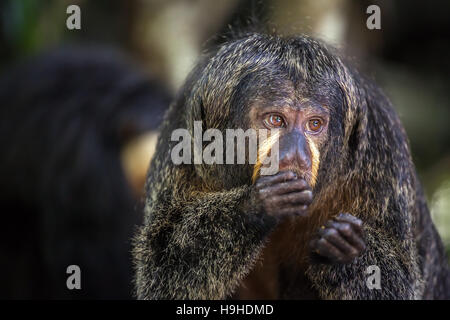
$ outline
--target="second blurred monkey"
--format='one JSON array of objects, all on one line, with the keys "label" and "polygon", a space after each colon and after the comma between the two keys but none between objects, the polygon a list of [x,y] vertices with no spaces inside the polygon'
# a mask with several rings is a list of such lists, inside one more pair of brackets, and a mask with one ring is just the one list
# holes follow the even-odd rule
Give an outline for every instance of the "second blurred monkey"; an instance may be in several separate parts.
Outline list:
[{"label": "second blurred monkey", "polygon": [[[0,145],[2,152],[0,159],[0,205],[4,213],[3,222],[4,229],[0,234],[0,298],[132,298],[132,272],[130,253],[130,240],[134,225],[139,221],[141,207],[139,201],[156,131],[170,98],[164,86],[135,69],[122,55],[105,48],[89,48],[73,47],[45,53],[8,72],[0,79]],[[66,268],[73,264],[81,267],[81,290],[68,290],[66,286]]]}]

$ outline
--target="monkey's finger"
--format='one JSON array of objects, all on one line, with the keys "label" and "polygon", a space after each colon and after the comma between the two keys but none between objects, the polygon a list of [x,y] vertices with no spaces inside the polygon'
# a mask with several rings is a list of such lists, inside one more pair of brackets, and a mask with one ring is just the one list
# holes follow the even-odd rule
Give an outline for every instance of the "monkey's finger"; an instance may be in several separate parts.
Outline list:
[{"label": "monkey's finger", "polygon": [[360,252],[364,251],[365,249],[365,245],[364,241],[359,234],[355,231],[350,223],[344,222],[329,221],[325,226],[334,228],[339,231],[339,232],[345,239],[348,243],[349,243]]},{"label": "monkey's finger", "polygon": [[347,239],[351,244],[359,250],[359,252],[363,252],[366,248],[366,245],[364,241],[358,234],[354,233],[353,232],[352,236]]},{"label": "monkey's finger", "polygon": [[283,182],[290,180],[296,179],[296,177],[297,177],[295,173],[291,171],[283,171],[271,176],[261,176],[257,181],[255,185],[256,188],[261,189],[267,186],[269,186],[276,183]]},{"label": "monkey's finger", "polygon": [[273,196],[269,199],[271,205],[277,207],[282,208],[286,206],[287,205],[299,205],[297,204],[307,205],[311,204],[312,200],[312,192],[308,190],[300,192],[299,192]]},{"label": "monkey's finger", "polygon": [[360,235],[362,236],[363,234],[363,224],[361,220],[350,214],[346,213],[341,213],[333,219],[339,222],[345,222],[351,224],[352,228]]},{"label": "monkey's finger", "polygon": [[303,205],[301,206],[294,206],[286,208],[281,209],[278,211],[278,215],[281,217],[290,216],[300,216],[304,217],[307,216],[308,212],[307,211],[308,206],[307,205]]},{"label": "monkey's finger", "polygon": [[329,222],[325,225],[328,227],[319,231],[319,235],[325,238],[344,253],[348,256],[354,257],[358,256],[359,251],[348,242],[340,233],[338,229],[337,223]]},{"label": "monkey's finger", "polygon": [[260,193],[271,195],[284,194],[290,193],[298,191],[308,190],[311,194],[311,198],[312,197],[312,193],[308,184],[304,179],[296,179],[298,180],[293,180],[276,184],[274,185],[267,186],[261,189],[260,188]]},{"label": "monkey's finger", "polygon": [[308,246],[310,250],[311,251],[315,253],[316,253],[317,245],[317,243],[319,239],[318,237],[315,237],[309,242]]},{"label": "monkey's finger", "polygon": [[316,243],[316,247],[314,251],[316,254],[329,258],[331,261],[338,262],[344,261],[345,256],[344,255],[341,251],[326,239],[324,238],[320,238]]}]

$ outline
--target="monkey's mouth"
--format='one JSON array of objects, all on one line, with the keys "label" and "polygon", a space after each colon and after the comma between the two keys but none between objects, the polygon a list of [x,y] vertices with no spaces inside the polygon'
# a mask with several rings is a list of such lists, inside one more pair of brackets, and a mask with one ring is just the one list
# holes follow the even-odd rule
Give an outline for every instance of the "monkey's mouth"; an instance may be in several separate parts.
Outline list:
[{"label": "monkey's mouth", "polygon": [[303,169],[301,169],[295,166],[287,166],[289,167],[284,167],[279,169],[279,172],[283,172],[290,171],[294,173],[296,175],[297,179],[302,179],[308,181],[306,182],[310,182],[311,176],[312,178],[311,174],[309,174]]}]

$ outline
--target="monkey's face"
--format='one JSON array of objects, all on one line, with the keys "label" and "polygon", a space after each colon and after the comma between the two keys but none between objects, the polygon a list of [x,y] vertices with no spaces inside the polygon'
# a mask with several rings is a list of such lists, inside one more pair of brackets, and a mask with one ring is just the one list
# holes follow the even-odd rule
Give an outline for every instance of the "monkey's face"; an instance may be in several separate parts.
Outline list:
[{"label": "monkey's face", "polygon": [[255,106],[252,111],[251,121],[253,126],[257,128],[272,129],[280,129],[279,142],[279,171],[293,171],[300,178],[304,179],[309,183],[312,188],[315,185],[320,162],[320,150],[327,137],[329,118],[329,113],[327,108],[319,103],[310,99],[301,99],[301,102],[291,103],[287,101],[284,105],[275,104],[271,104],[263,106]]},{"label": "monkey's face", "polygon": [[[234,187],[253,182],[268,171],[272,174],[273,170],[262,170],[273,167],[272,141],[278,141],[278,171],[292,171],[305,180],[319,193],[328,180],[337,176],[337,171],[345,167],[341,164],[352,156],[347,153],[356,147],[358,131],[356,127],[365,124],[358,121],[363,99],[353,80],[353,76],[340,61],[317,42],[308,38],[280,39],[269,36],[256,35],[250,39],[244,38],[231,42],[221,47],[208,64],[198,71],[200,78],[193,89],[189,106],[191,116],[187,119],[189,130],[194,133],[194,121],[202,120],[205,128],[219,129],[224,132],[228,129],[278,129],[279,139],[267,139],[258,142],[258,158],[254,166],[254,156],[251,162],[218,168],[199,168],[199,173],[206,181],[218,181],[217,189]],[[331,164],[326,167],[319,162]]]}]

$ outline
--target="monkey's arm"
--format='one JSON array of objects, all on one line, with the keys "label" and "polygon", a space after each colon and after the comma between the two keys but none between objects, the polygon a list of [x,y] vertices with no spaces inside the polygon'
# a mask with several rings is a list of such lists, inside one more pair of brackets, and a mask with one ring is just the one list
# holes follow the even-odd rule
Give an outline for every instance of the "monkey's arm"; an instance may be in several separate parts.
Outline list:
[{"label": "monkey's arm", "polygon": [[[364,236],[366,244],[366,250],[351,263],[312,264],[307,271],[308,275],[318,290],[322,298],[327,299],[417,299],[417,289],[421,284],[418,268],[418,262],[413,242],[409,236],[398,237],[388,233],[376,227],[364,225]],[[381,283],[381,289],[371,288],[367,284],[367,280],[373,273],[366,273],[369,266],[376,266],[380,269]]]},{"label": "monkey's arm", "polygon": [[176,199],[171,196],[159,195],[158,200],[146,207],[147,221],[136,237],[134,253],[137,272],[137,295],[139,299],[223,299],[232,293],[238,282],[249,270],[263,244],[265,238],[275,223],[273,218],[251,210],[245,202],[249,197],[250,187],[243,187],[221,192],[200,193],[191,199]]}]

